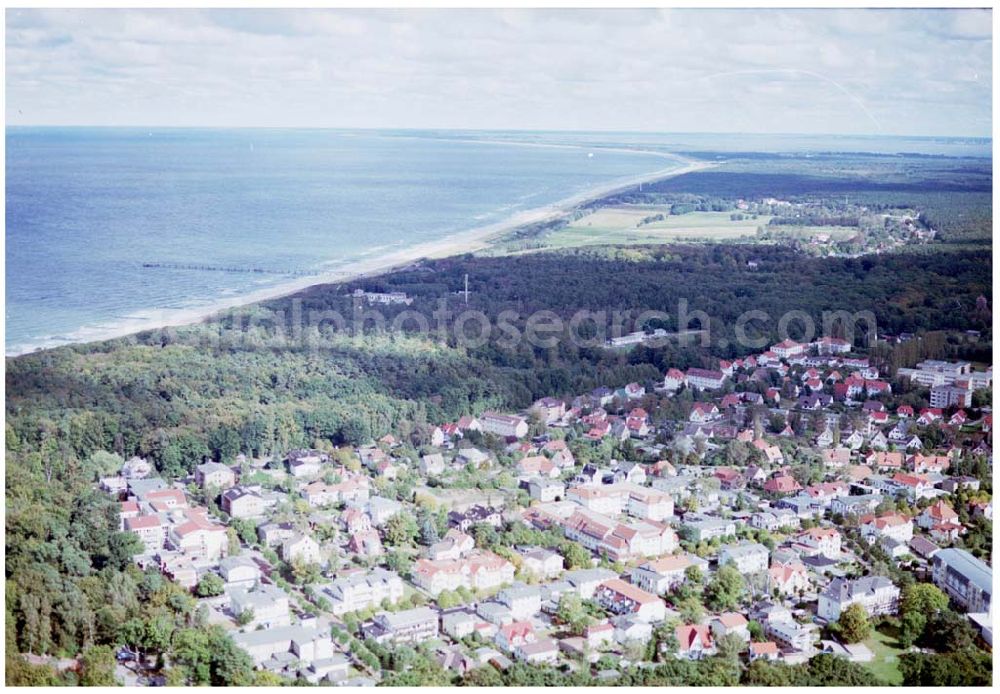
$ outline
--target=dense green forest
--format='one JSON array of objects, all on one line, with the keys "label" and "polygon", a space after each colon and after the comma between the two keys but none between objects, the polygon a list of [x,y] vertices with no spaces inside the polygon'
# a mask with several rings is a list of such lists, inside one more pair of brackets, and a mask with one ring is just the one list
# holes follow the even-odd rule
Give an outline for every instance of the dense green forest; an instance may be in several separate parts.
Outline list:
[{"label": "dense green forest", "polygon": [[[977,296],[990,297],[990,257],[966,250],[905,256],[892,254],[854,259],[810,259],[778,247],[671,246],[597,252],[535,254],[517,259],[464,257],[431,262],[418,269],[360,282],[365,289],[405,291],[415,298],[413,305],[381,308],[388,321],[407,310],[430,316],[443,299],[456,315],[469,307],[493,319],[506,310],[519,314],[510,324],[524,330],[526,317],[543,309],[567,320],[579,309],[608,312],[653,308],[670,315],[650,326],[675,330],[680,299],[711,317],[711,345],[675,344],[623,352],[561,339],[551,348],[534,347],[525,340],[505,345],[503,332],[493,330],[487,343],[473,348],[457,346],[454,334],[398,334],[377,331],[370,321],[362,334],[340,333],[311,346],[306,338],[279,337],[280,320],[263,320],[249,328],[239,312],[196,326],[96,344],[66,347],[7,360],[7,444],[14,454],[40,453],[43,443],[80,461],[99,449],[150,456],[166,474],[183,474],[205,456],[230,458],[240,451],[261,454],[324,439],[354,444],[405,426],[444,422],[486,407],[524,407],[540,396],[580,394],[598,386],[657,379],[668,366],[713,365],[713,359],[760,351],[737,344],[734,326],[739,315],[754,308],[769,313],[771,321],[751,324],[768,343],[777,340],[777,319],[789,310],[804,311],[820,326],[823,310],[874,311],[880,333],[977,329],[986,333],[976,345],[954,344],[952,355],[989,358],[989,317],[976,310]],[[265,308],[291,314],[333,310],[352,316],[351,286],[317,286],[293,298],[269,302]],[[468,307],[456,293],[467,273],[471,289]],[[640,327],[625,319],[624,331]]]}]

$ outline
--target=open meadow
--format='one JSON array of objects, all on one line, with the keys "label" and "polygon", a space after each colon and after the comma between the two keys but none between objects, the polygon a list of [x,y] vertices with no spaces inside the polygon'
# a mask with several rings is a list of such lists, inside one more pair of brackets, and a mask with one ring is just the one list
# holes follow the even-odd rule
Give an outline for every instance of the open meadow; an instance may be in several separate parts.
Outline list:
[{"label": "open meadow", "polygon": [[[648,205],[621,205],[600,208],[562,227],[547,233],[538,239],[544,247],[552,249],[605,244],[635,244],[689,242],[712,242],[741,240],[752,240],[757,237],[758,227],[766,228],[771,217],[767,215],[734,217],[732,212],[692,212],[680,215],[671,215],[668,206]],[[856,229],[845,227],[782,226],[779,233],[807,240],[825,233],[832,240],[846,239],[856,233]],[[771,233],[779,230],[771,226]]]}]

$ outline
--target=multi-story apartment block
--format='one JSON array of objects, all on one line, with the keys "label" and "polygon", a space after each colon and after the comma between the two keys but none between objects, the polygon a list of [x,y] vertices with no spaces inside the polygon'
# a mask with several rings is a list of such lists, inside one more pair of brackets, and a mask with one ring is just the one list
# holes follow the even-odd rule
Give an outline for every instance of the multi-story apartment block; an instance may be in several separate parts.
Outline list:
[{"label": "multi-story apartment block", "polygon": [[526,420],[522,417],[514,415],[506,415],[493,412],[486,412],[479,419],[482,431],[506,438],[509,437],[521,439],[528,434],[528,425]]},{"label": "multi-story apartment block", "polygon": [[359,572],[339,577],[324,588],[324,592],[330,597],[332,613],[339,616],[343,614],[380,606],[386,601],[393,605],[400,601],[405,593],[402,579],[394,572],[376,568],[368,572]]},{"label": "multi-story apartment block", "polygon": [[844,609],[855,603],[861,603],[869,616],[892,614],[897,610],[900,591],[889,579],[881,576],[869,576],[853,580],[837,577],[820,593],[817,613],[819,617],[830,622],[837,620]]},{"label": "multi-story apartment block", "polygon": [[987,613],[991,612],[992,572],[991,567],[965,550],[954,548],[947,548],[933,554],[933,580],[936,585],[948,594],[959,607],[969,613]]},{"label": "multi-story apartment block", "polygon": [[764,571],[768,568],[769,552],[767,548],[759,543],[744,542],[722,547],[719,553],[719,566],[731,564],[742,574],[750,574]]},{"label": "multi-story apartment block", "polygon": [[393,613],[385,612],[376,615],[371,624],[366,626],[364,630],[367,636],[373,638],[380,643],[411,644],[423,642],[436,637],[439,632],[439,615],[437,611],[429,607],[420,607]]}]

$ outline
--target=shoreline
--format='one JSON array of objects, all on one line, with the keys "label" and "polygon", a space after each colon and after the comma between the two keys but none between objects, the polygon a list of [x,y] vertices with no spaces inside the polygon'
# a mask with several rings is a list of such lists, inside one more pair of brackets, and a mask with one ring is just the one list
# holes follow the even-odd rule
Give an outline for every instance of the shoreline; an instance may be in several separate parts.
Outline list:
[{"label": "shoreline", "polygon": [[191,308],[141,310],[133,312],[134,318],[114,325],[100,325],[80,328],[59,339],[50,338],[40,343],[30,344],[4,352],[7,359],[61,347],[116,339],[151,330],[180,327],[205,321],[226,311],[262,302],[291,296],[311,287],[348,282],[393,271],[423,259],[436,259],[479,251],[488,248],[502,236],[525,226],[555,221],[570,214],[581,206],[607,196],[644,184],[678,176],[711,167],[716,164],[664,152],[655,152],[660,156],[672,159],[682,165],[603,184],[547,205],[517,213],[501,221],[469,229],[438,240],[420,243],[366,259],[349,262],[346,267],[301,278]]}]

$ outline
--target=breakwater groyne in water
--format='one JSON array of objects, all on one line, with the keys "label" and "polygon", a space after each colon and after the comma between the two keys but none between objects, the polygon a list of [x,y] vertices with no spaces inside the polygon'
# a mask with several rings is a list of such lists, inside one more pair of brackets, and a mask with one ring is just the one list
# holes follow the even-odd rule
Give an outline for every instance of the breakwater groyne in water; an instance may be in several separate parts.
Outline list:
[{"label": "breakwater groyne in water", "polygon": [[307,276],[319,274],[316,270],[294,269],[276,269],[246,266],[218,266],[203,264],[191,264],[160,262],[144,262],[141,267],[149,269],[165,269],[236,273],[249,273],[279,275],[284,276]]}]

